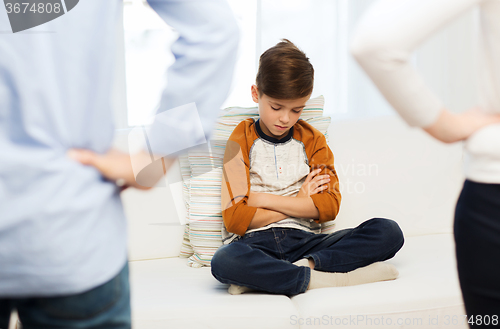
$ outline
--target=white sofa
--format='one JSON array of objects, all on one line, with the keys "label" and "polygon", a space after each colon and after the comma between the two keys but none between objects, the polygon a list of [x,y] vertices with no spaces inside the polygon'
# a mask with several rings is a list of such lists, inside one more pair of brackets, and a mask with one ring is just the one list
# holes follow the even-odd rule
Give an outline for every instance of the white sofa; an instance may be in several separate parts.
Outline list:
[{"label": "white sofa", "polygon": [[343,199],[339,216],[336,220],[336,230],[356,226],[364,220],[375,217],[386,217],[397,221],[405,234],[405,244],[393,259],[387,260],[398,268],[400,275],[396,280],[346,287],[317,289],[292,297],[259,293],[251,293],[233,296],[227,293],[228,285],[222,284],[212,277],[209,267],[197,268],[187,267],[187,259],[178,257],[183,233],[180,184],[168,184],[181,181],[179,167],[174,167],[169,171],[166,181],[149,191],[127,190],[122,196],[129,223],[129,242],[130,273],[133,323],[135,329],[192,328],[373,328],[467,328],[456,269],[452,228],[454,206],[463,182],[461,144],[447,145],[435,141],[417,129],[411,129],[397,117],[391,117],[346,121],[333,121],[329,129],[330,146],[335,156],[335,164],[342,186]]}]

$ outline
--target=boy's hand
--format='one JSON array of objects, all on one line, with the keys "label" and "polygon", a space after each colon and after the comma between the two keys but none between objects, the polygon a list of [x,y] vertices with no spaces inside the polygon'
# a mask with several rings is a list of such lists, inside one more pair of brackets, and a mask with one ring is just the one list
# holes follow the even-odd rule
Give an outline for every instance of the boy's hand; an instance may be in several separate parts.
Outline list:
[{"label": "boy's hand", "polygon": [[297,197],[308,197],[315,194],[328,188],[328,183],[330,179],[329,175],[321,175],[315,176],[323,169],[317,169],[310,172],[296,196]]}]

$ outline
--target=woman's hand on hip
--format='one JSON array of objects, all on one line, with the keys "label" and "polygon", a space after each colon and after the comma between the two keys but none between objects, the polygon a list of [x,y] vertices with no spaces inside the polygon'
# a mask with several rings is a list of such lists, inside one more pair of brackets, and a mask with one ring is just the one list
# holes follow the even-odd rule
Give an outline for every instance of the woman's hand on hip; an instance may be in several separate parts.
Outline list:
[{"label": "woman's hand on hip", "polygon": [[428,133],[435,138],[445,143],[452,143],[467,139],[469,137],[474,133],[484,127],[493,124],[500,123],[500,114],[491,114],[483,112],[479,107],[474,107],[464,112],[457,114],[448,111],[447,109],[443,109],[439,117],[432,125],[422,128]]}]

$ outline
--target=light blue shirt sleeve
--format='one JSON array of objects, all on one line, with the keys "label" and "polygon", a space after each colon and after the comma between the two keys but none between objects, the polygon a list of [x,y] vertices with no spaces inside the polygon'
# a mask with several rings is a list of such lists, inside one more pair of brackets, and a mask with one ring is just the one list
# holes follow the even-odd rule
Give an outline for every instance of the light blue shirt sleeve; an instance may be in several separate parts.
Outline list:
[{"label": "light blue shirt sleeve", "polygon": [[167,24],[177,30],[180,36],[171,47],[176,62],[167,70],[167,86],[162,95],[159,109],[152,124],[148,130],[150,151],[158,156],[165,156],[184,152],[189,148],[206,142],[210,137],[221,106],[227,96],[231,84],[239,40],[239,29],[231,9],[225,0],[148,0],[149,4]]}]

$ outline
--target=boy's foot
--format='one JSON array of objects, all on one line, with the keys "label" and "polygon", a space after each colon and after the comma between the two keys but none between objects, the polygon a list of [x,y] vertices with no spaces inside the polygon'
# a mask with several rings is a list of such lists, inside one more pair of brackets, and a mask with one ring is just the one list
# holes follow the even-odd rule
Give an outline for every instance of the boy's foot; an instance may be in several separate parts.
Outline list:
[{"label": "boy's foot", "polygon": [[399,274],[398,270],[393,265],[383,262],[377,262],[346,273],[328,272],[324,272],[315,270],[311,270],[310,282],[308,289],[312,289],[328,287],[335,287],[356,285],[380,281],[393,280],[397,278]]},{"label": "boy's foot", "polygon": [[228,292],[232,295],[236,295],[252,291],[254,291],[254,289],[248,288],[248,287],[231,284],[229,288],[228,287]]}]

